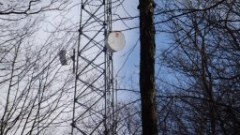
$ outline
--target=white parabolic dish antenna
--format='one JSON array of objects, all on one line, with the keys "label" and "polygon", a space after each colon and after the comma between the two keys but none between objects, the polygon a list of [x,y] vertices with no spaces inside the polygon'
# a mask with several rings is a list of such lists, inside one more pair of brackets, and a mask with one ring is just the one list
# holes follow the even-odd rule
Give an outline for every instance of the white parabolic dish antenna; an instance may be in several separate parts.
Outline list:
[{"label": "white parabolic dish antenna", "polygon": [[109,49],[114,52],[122,50],[125,46],[125,42],[126,43],[124,35],[120,32],[111,32],[108,37],[108,44],[107,44]]}]

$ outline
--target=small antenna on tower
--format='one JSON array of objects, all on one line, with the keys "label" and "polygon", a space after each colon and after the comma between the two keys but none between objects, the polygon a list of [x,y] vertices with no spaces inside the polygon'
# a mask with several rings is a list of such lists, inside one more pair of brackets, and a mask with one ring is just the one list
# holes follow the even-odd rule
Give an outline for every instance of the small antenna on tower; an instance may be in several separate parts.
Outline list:
[{"label": "small antenna on tower", "polygon": [[68,63],[67,62],[66,49],[65,51],[64,49],[60,51],[59,54],[59,59],[62,65],[67,65]]}]

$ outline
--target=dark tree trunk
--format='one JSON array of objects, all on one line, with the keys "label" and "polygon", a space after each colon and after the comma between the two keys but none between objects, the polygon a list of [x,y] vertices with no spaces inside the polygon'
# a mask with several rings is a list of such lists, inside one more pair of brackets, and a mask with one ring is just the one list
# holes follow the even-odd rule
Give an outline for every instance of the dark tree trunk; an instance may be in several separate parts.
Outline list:
[{"label": "dark tree trunk", "polygon": [[140,42],[141,46],[140,57],[140,90],[141,94],[142,114],[142,123],[143,135],[157,135],[157,117],[155,99],[156,95],[155,88],[155,67],[154,69],[155,63],[155,32],[153,15],[154,11],[154,1],[152,0],[139,0],[140,6],[139,4],[140,14]]}]

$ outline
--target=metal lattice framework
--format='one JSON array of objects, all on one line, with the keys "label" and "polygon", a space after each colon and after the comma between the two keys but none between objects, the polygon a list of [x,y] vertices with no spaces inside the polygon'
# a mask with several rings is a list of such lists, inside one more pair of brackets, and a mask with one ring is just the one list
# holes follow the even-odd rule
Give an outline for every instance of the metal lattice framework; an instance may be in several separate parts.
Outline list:
[{"label": "metal lattice framework", "polygon": [[73,113],[72,124],[72,130],[71,134],[104,134],[106,135],[111,134],[115,134],[114,113],[114,101],[113,74],[112,53],[106,48],[108,34],[110,33],[112,28],[111,5],[111,0],[81,0],[81,5],[80,16],[78,44],[77,48],[74,51],[76,55],[74,55],[74,72],[76,75],[74,95]]}]

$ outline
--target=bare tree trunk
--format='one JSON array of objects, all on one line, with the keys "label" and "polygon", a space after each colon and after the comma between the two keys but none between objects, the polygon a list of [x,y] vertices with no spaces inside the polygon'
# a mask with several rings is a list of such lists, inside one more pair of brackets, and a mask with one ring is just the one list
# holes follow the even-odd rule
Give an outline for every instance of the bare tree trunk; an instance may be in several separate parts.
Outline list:
[{"label": "bare tree trunk", "polygon": [[157,130],[157,117],[155,99],[155,93],[156,95],[155,88],[155,67],[154,69],[155,63],[155,32],[153,15],[154,11],[154,1],[152,0],[139,0],[140,6],[139,5],[140,11],[140,41],[141,45],[140,58],[140,89],[141,93],[142,115],[142,121],[143,135],[157,135],[158,131]]}]

